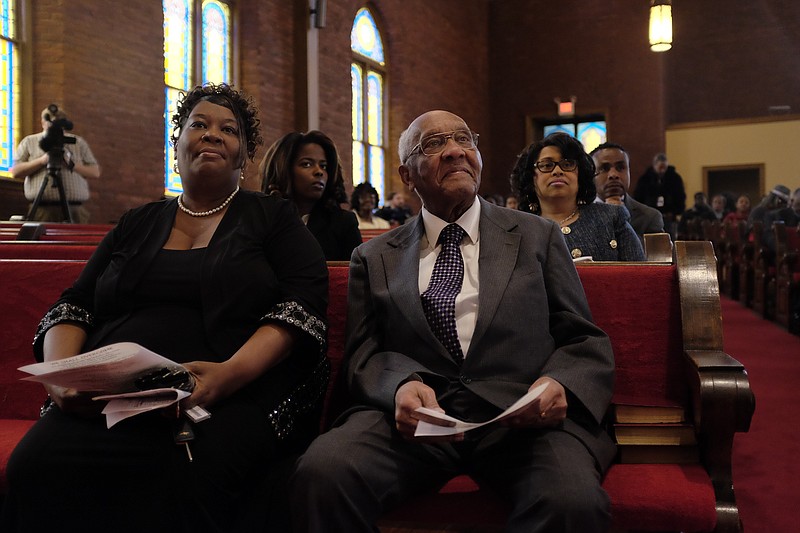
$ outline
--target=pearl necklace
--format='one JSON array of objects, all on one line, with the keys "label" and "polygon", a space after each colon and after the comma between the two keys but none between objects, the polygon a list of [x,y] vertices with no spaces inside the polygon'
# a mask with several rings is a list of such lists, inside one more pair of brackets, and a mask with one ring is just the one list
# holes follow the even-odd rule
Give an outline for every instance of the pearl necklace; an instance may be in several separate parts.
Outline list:
[{"label": "pearl necklace", "polygon": [[193,217],[204,217],[209,216],[222,210],[230,203],[233,198],[238,192],[240,188],[237,184],[236,189],[232,192],[222,204],[215,208],[205,211],[200,212],[196,212],[192,211],[185,207],[182,201],[182,194],[177,198],[178,206],[181,211]]},{"label": "pearl necklace", "polygon": [[576,208],[572,213],[562,220],[558,222],[559,226],[561,226],[566,222],[576,215],[576,214],[578,211],[578,207],[576,207]]}]

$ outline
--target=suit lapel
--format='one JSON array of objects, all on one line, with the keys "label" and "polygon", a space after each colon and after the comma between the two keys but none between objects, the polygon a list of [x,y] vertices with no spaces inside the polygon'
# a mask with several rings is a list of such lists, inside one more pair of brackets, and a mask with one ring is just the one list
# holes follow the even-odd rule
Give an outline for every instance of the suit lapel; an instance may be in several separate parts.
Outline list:
[{"label": "suit lapel", "polygon": [[481,200],[479,274],[479,300],[477,321],[466,360],[469,361],[469,355],[477,345],[491,323],[516,265],[520,246],[521,234],[509,231],[516,227],[516,223],[503,215],[502,209]]},{"label": "suit lapel", "polygon": [[428,346],[437,348],[445,357],[450,358],[449,354],[430,329],[421,304],[419,289],[419,278],[420,240],[424,233],[424,225],[420,215],[404,224],[395,237],[387,242],[388,246],[381,255],[390,297],[402,314],[425,342]]}]

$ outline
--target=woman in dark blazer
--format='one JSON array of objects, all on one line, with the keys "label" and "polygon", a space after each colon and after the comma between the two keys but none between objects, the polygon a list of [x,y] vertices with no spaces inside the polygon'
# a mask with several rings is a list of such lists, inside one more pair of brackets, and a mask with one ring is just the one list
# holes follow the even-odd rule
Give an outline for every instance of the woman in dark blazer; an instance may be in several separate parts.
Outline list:
[{"label": "woman in dark blazer", "polygon": [[307,133],[293,132],[285,135],[270,146],[260,165],[263,192],[284,197],[293,201],[301,218],[319,243],[328,261],[349,261],[353,249],[361,244],[362,240],[354,214],[340,208],[339,204],[346,200],[342,171],[335,143],[321,131],[311,131]]}]

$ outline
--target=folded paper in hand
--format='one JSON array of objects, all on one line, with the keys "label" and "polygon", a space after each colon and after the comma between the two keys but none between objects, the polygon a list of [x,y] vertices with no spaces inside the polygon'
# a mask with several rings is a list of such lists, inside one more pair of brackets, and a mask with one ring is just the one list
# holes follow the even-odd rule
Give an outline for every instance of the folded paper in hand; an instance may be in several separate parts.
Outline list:
[{"label": "folded paper in hand", "polygon": [[107,426],[110,427],[125,418],[144,412],[161,408],[173,404],[190,395],[191,393],[172,388],[158,388],[138,392],[135,383],[138,378],[159,369],[180,369],[182,366],[135,343],[123,342],[113,344],[88,352],[64,359],[22,366],[18,369],[31,375],[21,379],[75,389],[79,391],[104,392],[109,394],[94,397],[95,400],[110,400],[103,411],[107,418]]},{"label": "folded paper in hand", "polygon": [[446,421],[455,425],[450,426],[443,426],[434,424],[420,420],[415,431],[415,437],[438,436],[452,435],[465,432],[498,421],[511,415],[524,408],[541,395],[548,385],[546,382],[529,391],[508,408],[499,415],[492,419],[481,423],[474,423],[462,421],[450,416],[428,408],[422,407],[417,408],[416,411],[437,419]]}]

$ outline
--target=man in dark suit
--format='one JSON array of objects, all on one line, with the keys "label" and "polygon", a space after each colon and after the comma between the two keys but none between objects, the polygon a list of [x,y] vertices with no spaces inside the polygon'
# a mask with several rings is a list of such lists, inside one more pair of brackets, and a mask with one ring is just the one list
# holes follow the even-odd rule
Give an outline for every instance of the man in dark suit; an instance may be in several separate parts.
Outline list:
[{"label": "man in dark suit", "polygon": [[[446,111],[432,111],[419,116],[399,138],[400,174],[405,185],[422,199],[423,211],[404,225],[359,247],[351,258],[345,372],[354,406],[338,420],[335,428],[316,439],[298,463],[290,486],[295,531],[371,531],[382,513],[414,495],[435,490],[454,475],[465,472],[500,491],[512,505],[507,531],[606,531],[610,525],[609,498],[599,483],[616,450],[600,423],[611,399],[614,370],[613,357],[608,337],[593,324],[580,281],[558,226],[540,217],[492,205],[478,197],[482,164],[476,136],[461,118]],[[545,384],[546,388],[536,399],[504,420],[466,432],[432,437],[414,437],[420,419],[439,426],[452,425],[417,411],[422,406],[473,423],[494,418],[528,391]],[[427,316],[422,299],[440,279],[461,282],[454,306],[452,338],[438,334],[437,319]],[[454,246],[464,271],[440,277],[439,262],[446,244],[439,244],[439,234],[449,234],[454,222],[460,235]]]},{"label": "man in dark suit", "polygon": [[664,223],[662,215],[658,210],[636,201],[628,192],[630,187],[630,164],[629,155],[625,149],[619,144],[607,142],[600,145],[591,152],[596,168],[595,184],[597,191],[597,201],[619,205],[625,205],[631,216],[631,225],[642,241],[644,233],[664,233]]}]

